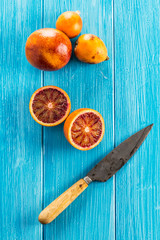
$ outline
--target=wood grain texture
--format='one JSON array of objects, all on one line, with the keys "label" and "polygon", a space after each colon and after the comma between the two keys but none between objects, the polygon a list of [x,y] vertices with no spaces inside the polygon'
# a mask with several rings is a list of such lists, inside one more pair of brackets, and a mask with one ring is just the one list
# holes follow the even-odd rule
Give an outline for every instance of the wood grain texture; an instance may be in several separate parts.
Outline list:
[{"label": "wood grain texture", "polygon": [[[70,97],[71,101],[71,111],[84,107],[92,108],[99,111],[104,118],[106,127],[105,135],[101,143],[95,149],[85,152],[80,151],[72,147],[67,141],[64,136],[63,129],[63,124],[53,128],[44,128],[44,134],[43,138],[44,148],[44,208],[69,187],[81,178],[83,178],[94,165],[113,148],[114,144],[113,127],[113,91],[112,68],[112,5],[111,1],[93,0],[95,1],[71,1],[67,0],[63,1],[59,0],[55,1],[45,0],[44,5],[44,27],[55,27],[56,20],[61,13],[68,10],[80,10],[83,23],[82,33],[92,33],[98,35],[106,44],[108,48],[108,53],[111,60],[97,65],[91,65],[80,62],[73,56],[68,65],[59,71],[50,73],[45,71],[44,76],[44,85],[55,85],[60,87],[66,91]],[[115,232],[114,219],[115,215],[114,208],[114,179],[112,178],[107,183],[96,183],[92,184],[61,214],[50,224],[44,226],[44,239],[56,239],[61,240],[68,239],[73,240],[77,239],[82,240],[101,240],[106,239],[113,240]],[[76,41],[72,40],[73,44]]]},{"label": "wood grain texture", "polygon": [[25,57],[25,42],[30,33],[36,29],[41,27],[41,2],[37,1],[36,7],[32,0],[9,0],[5,1],[0,1],[1,16],[0,29],[0,73],[1,77],[0,100],[0,150],[1,154],[0,165],[0,213],[1,217],[0,222],[0,240],[41,239],[41,227],[37,220],[38,215],[41,209],[41,127],[32,120],[29,111],[29,101],[32,94],[37,88],[41,86],[41,72],[30,66]]},{"label": "wood grain texture", "polygon": [[44,209],[40,214],[38,220],[43,224],[47,224],[54,220],[57,216],[61,213],[77,198],[88,186],[88,184],[83,180],[85,179],[81,179],[74,184],[57,198]]},{"label": "wood grain texture", "polygon": [[134,156],[123,169],[118,172],[116,176],[116,239],[124,239],[137,240],[141,239],[150,240],[160,240],[160,187],[160,153],[159,149],[160,141],[160,120],[159,116],[160,112],[160,86],[159,82],[160,64],[159,54],[160,52],[159,36],[160,28],[159,22],[160,14],[160,2],[156,0],[151,0],[147,1],[143,0],[129,1],[119,0],[121,1],[114,0],[114,7],[115,49],[115,139],[116,145],[132,134],[149,124],[154,123],[154,127],[141,147]]},{"label": "wood grain texture", "polygon": [[[112,1],[106,0],[81,1],[59,0],[54,1],[46,0],[5,0],[0,2],[0,62],[1,87],[0,92],[0,141],[1,162],[0,169],[0,212],[1,216],[0,227],[0,239],[11,240],[38,240],[42,239],[47,240],[102,240],[106,239],[113,240],[137,240],[141,239],[150,240],[159,240],[160,232],[160,154],[159,150],[160,140],[160,86],[159,82],[160,66],[159,22],[160,16],[160,0],[116,0]],[[55,27],[57,17],[66,10],[80,10],[83,23],[82,33],[92,33],[99,36],[106,43],[110,60],[97,65],[90,65],[79,62],[74,56],[66,67],[56,72],[42,72],[32,67],[26,60],[24,50],[27,37],[34,31],[43,27]],[[43,85],[55,85],[64,89],[71,98],[71,112],[84,106],[98,110],[104,118],[106,127],[104,138],[98,147],[86,152],[81,152],[69,145],[63,134],[63,124],[52,128],[42,128],[30,116],[28,105],[32,93]],[[133,158],[111,179],[106,183],[94,183],[59,216],[49,225],[43,227],[38,221],[38,216],[41,210],[79,179],[85,176],[90,169],[116,145],[134,133],[153,122],[154,126],[148,137]],[[115,24],[112,29],[112,20]]]}]

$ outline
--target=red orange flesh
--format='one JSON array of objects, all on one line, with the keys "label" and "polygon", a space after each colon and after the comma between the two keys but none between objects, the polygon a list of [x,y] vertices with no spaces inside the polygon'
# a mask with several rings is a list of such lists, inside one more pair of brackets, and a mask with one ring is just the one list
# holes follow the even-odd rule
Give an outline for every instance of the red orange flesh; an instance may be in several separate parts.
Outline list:
[{"label": "red orange flesh", "polygon": [[32,95],[29,106],[30,112],[34,120],[40,124],[44,126],[55,126],[59,124],[65,120],[68,115],[70,111],[71,106],[69,97],[65,91],[57,87],[53,86],[47,86],[39,89]]},{"label": "red orange flesh", "polygon": [[92,109],[78,109],[69,115],[69,116],[65,122],[64,127],[64,132],[65,136],[70,143],[72,145],[76,148],[80,150],[89,150],[93,148],[98,145],[101,141],[103,137],[104,133],[104,121],[100,113]]}]

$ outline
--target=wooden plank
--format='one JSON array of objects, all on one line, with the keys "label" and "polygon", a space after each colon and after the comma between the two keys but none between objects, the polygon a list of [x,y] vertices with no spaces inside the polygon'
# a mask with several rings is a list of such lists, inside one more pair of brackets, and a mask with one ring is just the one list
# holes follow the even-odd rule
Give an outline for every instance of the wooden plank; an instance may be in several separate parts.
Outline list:
[{"label": "wooden plank", "polygon": [[29,111],[29,101],[32,94],[35,90],[41,86],[41,72],[30,65],[25,58],[25,43],[28,36],[35,30],[41,27],[41,1],[35,2],[31,0],[17,0],[15,1],[9,0],[7,1],[0,1],[1,16],[0,35],[0,63],[1,84],[0,93],[1,101],[0,114],[1,124],[0,131],[1,139],[0,150],[1,154],[0,177],[0,214],[1,216],[0,239],[10,240],[21,239],[41,239],[41,235],[42,228],[38,222],[38,215],[41,210],[41,128],[31,117]]},{"label": "wooden plank", "polygon": [[[106,126],[106,130],[104,138],[101,144],[94,149],[87,152],[84,152],[74,149],[66,140],[63,133],[63,124],[52,128],[44,128],[44,205],[45,207],[64,191],[87,173],[89,169],[95,165],[103,156],[112,149],[114,144],[113,133],[113,91],[112,68],[112,4],[110,0],[104,1],[100,0],[88,1],[71,1],[67,0],[63,1],[58,0],[54,1],[45,0],[44,11],[44,27],[55,27],[56,20],[61,13],[68,10],[80,10],[83,21],[83,28],[82,33],[92,33],[97,35],[102,38],[107,45],[109,54],[111,60],[97,65],[91,65],[82,63],[76,60],[74,56],[66,67],[56,72],[45,72],[44,77],[44,85],[55,85],[60,87],[68,93],[71,99],[71,111],[83,107],[89,107],[97,110],[103,115]],[[87,190],[59,216],[49,225],[44,226],[44,239],[56,239],[60,240],[69,239],[77,239],[81,240],[88,239],[114,239],[114,179],[112,178],[106,183],[92,183]]]},{"label": "wooden plank", "polygon": [[121,171],[116,174],[116,239],[128,239],[132,240],[147,239],[159,239],[160,233],[160,191],[159,187],[160,181],[160,165],[159,161],[160,157],[159,147],[160,143],[159,135],[160,129],[160,121],[159,117],[160,107],[160,103],[159,99],[160,93],[160,86],[159,81],[160,67],[159,52],[160,48],[158,36],[160,29],[159,21],[160,13],[159,1],[155,0],[127,1],[123,0],[115,0],[114,7],[115,49],[115,128],[115,137],[116,145],[129,136],[149,124],[154,123],[154,127],[146,140],[142,146],[134,156]]}]

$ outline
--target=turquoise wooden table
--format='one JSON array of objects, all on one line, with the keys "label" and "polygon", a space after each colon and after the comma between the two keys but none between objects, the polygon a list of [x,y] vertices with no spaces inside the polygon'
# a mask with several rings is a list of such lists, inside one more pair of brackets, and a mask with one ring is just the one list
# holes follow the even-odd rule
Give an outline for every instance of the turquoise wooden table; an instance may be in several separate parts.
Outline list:
[{"label": "turquoise wooden table", "polygon": [[[0,132],[1,140],[0,149],[1,153],[0,172],[0,239],[5,240],[105,240],[160,240],[160,234],[160,86],[160,43],[159,39],[160,25],[160,0],[95,0],[91,1],[47,0],[2,0],[0,4],[1,9],[0,44],[1,106],[0,111],[1,127]],[[25,58],[25,43],[28,36],[37,29],[45,27],[55,27],[57,17],[66,10],[80,10],[83,21],[83,28],[82,33],[92,33],[99,36],[106,43],[110,60],[97,65],[90,65],[79,62],[74,56],[66,67],[56,72],[43,72],[32,67]],[[106,127],[104,139],[96,149],[84,152],[75,149],[65,140],[63,132],[63,124],[52,128],[41,127],[31,117],[29,111],[29,101],[32,94],[35,90],[46,85],[54,85],[62,88],[70,95],[72,106],[71,111],[84,106],[98,110],[104,117]],[[115,176],[105,183],[94,183],[51,224],[43,226],[38,222],[38,216],[42,209],[74,183],[86,174],[91,167],[122,141],[134,133],[153,122],[153,129],[139,150],[134,156]]]}]

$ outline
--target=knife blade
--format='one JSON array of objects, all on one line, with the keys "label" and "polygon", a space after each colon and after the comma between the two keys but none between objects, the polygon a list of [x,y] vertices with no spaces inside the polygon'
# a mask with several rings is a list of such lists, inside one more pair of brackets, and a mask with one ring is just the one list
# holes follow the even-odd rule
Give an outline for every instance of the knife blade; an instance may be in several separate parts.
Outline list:
[{"label": "knife blade", "polygon": [[73,185],[56,199],[43,210],[40,214],[38,219],[42,224],[46,224],[51,222],[79,196],[88,186],[91,182],[96,181],[104,182],[106,181],[114,175],[117,171],[123,167],[138,149],[145,139],[149,133],[153,126],[153,124],[151,124],[133,135],[119,145],[114,149],[107,155],[82,179],[81,179]]},{"label": "knife blade", "polygon": [[97,181],[104,182],[106,181],[114,175],[120,168],[124,166],[124,165],[133,155],[138,149],[145,139],[153,126],[153,124],[151,124],[133,135],[119,145],[114,149],[99,162],[87,175],[86,178],[88,177],[92,181]]}]

